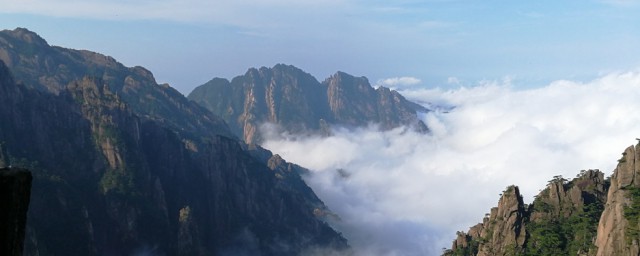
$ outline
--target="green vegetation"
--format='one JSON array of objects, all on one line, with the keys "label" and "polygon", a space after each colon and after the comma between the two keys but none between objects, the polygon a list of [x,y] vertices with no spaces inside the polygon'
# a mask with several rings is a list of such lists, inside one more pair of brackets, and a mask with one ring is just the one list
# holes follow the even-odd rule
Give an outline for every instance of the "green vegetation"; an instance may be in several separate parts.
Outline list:
[{"label": "green vegetation", "polygon": [[523,256],[525,255],[522,248],[521,248],[516,244],[511,244],[513,245],[508,245],[504,250],[504,255]]},{"label": "green vegetation", "polygon": [[[594,244],[600,217],[604,209],[604,193],[610,184],[610,177],[600,183],[602,173],[597,170],[583,170],[576,178],[569,182],[560,175],[554,176],[543,190],[535,197],[534,202],[524,207],[522,227],[526,232],[526,238],[523,245],[512,244],[508,245],[501,244],[500,238],[491,238],[494,229],[499,222],[504,222],[503,218],[497,217],[489,221],[485,215],[485,237],[472,239],[467,235],[467,248],[460,248],[445,251],[445,255],[476,255],[479,250],[491,255],[591,255],[597,250]],[[640,237],[640,188],[628,188],[632,202],[629,206],[624,209],[625,215],[629,220],[630,225],[627,231],[627,237]],[[503,193],[507,196],[514,187],[508,187]],[[518,227],[516,222],[513,226],[507,226],[511,232]],[[574,198],[577,191],[581,198]]]},{"label": "green vegetation", "polygon": [[136,188],[133,172],[126,170],[107,170],[103,175],[99,182],[101,190],[103,194],[112,194],[129,198],[135,197],[139,195]]},{"label": "green vegetation", "polygon": [[[529,223],[527,227],[529,235],[528,243],[525,245],[526,255],[567,255],[566,251],[568,240],[567,238],[570,236],[570,227],[567,226],[568,222],[564,218],[559,219],[549,218],[545,217]],[[552,205],[544,201],[539,197],[533,202],[533,212],[536,212],[549,214],[556,210]]]},{"label": "green vegetation", "polygon": [[555,209],[549,204],[548,203],[541,200],[537,200],[532,204],[535,212],[539,212],[548,213],[553,212],[551,211]]},{"label": "green vegetation", "polygon": [[619,164],[627,162],[626,161],[626,152],[624,152],[623,151],[622,156],[619,160],[618,158],[618,162]]},{"label": "green vegetation", "polygon": [[576,255],[580,252],[588,252],[593,246],[591,241],[596,236],[597,219],[594,223],[592,216],[592,212],[584,212],[567,218],[551,219],[547,219],[531,223],[529,226],[530,230],[530,239],[526,247],[527,255]]},{"label": "green vegetation", "polygon": [[443,252],[443,255],[452,256],[461,256],[476,255],[478,252],[480,241],[474,240],[467,237],[468,247],[456,248],[456,250],[450,250],[452,249],[446,250],[446,248]]},{"label": "green vegetation", "polygon": [[557,175],[553,176],[552,180],[550,180],[548,181],[548,185],[552,184],[553,183],[558,183],[563,184],[567,182],[567,178],[566,180],[562,175]]},{"label": "green vegetation", "polygon": [[[541,198],[537,198],[533,204],[533,212],[548,213],[540,218],[530,222],[527,227],[529,234],[529,240],[525,247],[526,255],[575,255],[586,252],[594,248],[592,241],[596,235],[598,222],[604,207],[603,203],[598,201],[588,202],[581,208],[572,208],[569,217],[564,217],[564,209],[558,209],[550,204],[545,202]],[[557,217],[552,216],[553,213],[557,214]]]},{"label": "green vegetation", "polygon": [[627,190],[630,201],[630,204],[623,209],[624,215],[628,222],[628,226],[625,232],[627,243],[631,244],[632,240],[631,238],[635,238],[640,237],[640,229],[639,225],[640,217],[640,188],[636,187],[627,187],[622,189]]}]

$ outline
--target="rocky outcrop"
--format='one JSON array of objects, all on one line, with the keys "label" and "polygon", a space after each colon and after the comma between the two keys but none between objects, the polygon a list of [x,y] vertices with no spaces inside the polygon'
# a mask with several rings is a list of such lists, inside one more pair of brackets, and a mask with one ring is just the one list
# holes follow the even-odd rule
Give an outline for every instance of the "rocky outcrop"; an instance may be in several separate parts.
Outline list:
[{"label": "rocky outcrop", "polygon": [[322,83],[326,88],[326,92],[330,110],[332,114],[332,118],[328,120],[337,124],[351,126],[364,126],[370,123],[377,123],[384,129],[391,129],[403,125],[414,125],[417,129],[425,131],[427,127],[416,118],[416,111],[426,112],[427,110],[423,107],[407,100],[397,92],[382,86],[374,90],[365,77],[355,77],[343,72],[337,72]]},{"label": "rocky outcrop", "polygon": [[596,227],[606,201],[606,191],[609,185],[604,179],[603,173],[597,170],[589,170],[580,172],[578,177],[569,182],[560,176],[554,177],[547,186],[536,198],[530,207],[529,227],[527,230],[529,238],[526,248],[527,253],[542,255],[556,254],[577,255],[592,255],[596,252],[593,243],[596,235]]},{"label": "rocky outcrop", "polygon": [[[232,254],[252,247],[250,254],[272,255],[296,255],[308,248],[325,247],[339,249],[347,247],[346,240],[314,213],[325,206],[299,176],[303,171],[259,147],[249,147],[234,137],[222,120],[165,85],[157,85],[148,71],[141,68],[125,68],[102,55],[49,46],[34,33],[20,30],[0,32],[0,57],[11,56],[12,70],[17,70],[16,78],[25,84],[16,83],[4,63],[0,60],[0,118],[11,122],[0,122],[0,147],[6,156],[2,159],[16,166],[29,167],[34,177],[26,230],[25,255],[121,255],[144,254],[167,255],[211,255]],[[94,73],[81,75],[86,67],[77,63],[95,63]],[[77,69],[49,72],[45,67],[71,67],[77,64]],[[38,62],[45,53],[61,53],[45,62]],[[48,88],[68,80],[67,84],[54,91]],[[42,79],[29,80],[29,74]],[[13,47],[2,46],[8,41]],[[24,53],[19,49],[33,49]]]},{"label": "rocky outcrop", "polygon": [[16,168],[0,168],[0,210],[0,236],[2,239],[0,242],[0,255],[17,256],[22,255],[26,227],[27,211],[29,206],[30,198],[32,177],[30,172],[24,169]]},{"label": "rocky outcrop", "polygon": [[85,78],[99,79],[137,114],[141,117],[154,120],[184,135],[195,134],[206,136],[220,135],[230,137],[234,136],[222,119],[196,104],[190,101],[176,90],[166,84],[158,85],[152,73],[143,67],[126,67],[111,57],[90,51],[69,49],[50,45],[35,33],[23,28],[0,31],[0,58],[11,71],[16,81],[26,87],[57,95],[64,92],[67,85]]},{"label": "rocky outcrop", "polygon": [[510,186],[504,191],[497,208],[492,209],[487,223],[483,223],[485,227],[481,233],[481,237],[487,237],[489,241],[479,247],[478,255],[512,255],[516,252],[520,251],[525,241],[524,223],[525,211],[523,200],[519,192],[518,186]]},{"label": "rocky outcrop", "polygon": [[453,255],[461,254],[466,255],[514,255],[515,253],[523,251],[523,247],[526,238],[525,231],[525,222],[526,212],[522,197],[517,186],[509,186],[503,193],[500,199],[497,207],[492,208],[490,214],[484,218],[483,222],[473,227],[466,233],[462,232],[458,232],[457,237],[452,246],[452,250],[446,253]]},{"label": "rocky outcrop", "polygon": [[593,243],[596,237],[596,227],[605,203],[608,184],[604,179],[603,173],[597,170],[582,171],[574,180],[568,181],[560,176],[554,177],[535,199],[531,205],[525,206],[516,186],[510,186],[504,191],[497,207],[492,209],[490,214],[481,223],[470,228],[468,232],[458,232],[450,250],[445,251],[444,255],[595,255],[596,249]]},{"label": "rocky outcrop", "polygon": [[639,241],[640,239],[640,175],[639,175],[640,166],[638,146],[629,146],[624,152],[611,178],[611,184],[604,209],[597,228],[598,234],[595,244],[598,248],[597,255],[640,255]]},{"label": "rocky outcrop", "polygon": [[377,124],[384,129],[389,129],[404,125],[412,126],[420,131],[427,131],[426,127],[417,117],[417,112],[427,112],[425,108],[407,100],[397,92],[384,87],[373,89],[365,77],[355,77],[342,72],[338,72],[321,83],[309,74],[295,67],[279,64],[271,68],[250,69],[242,76],[235,77],[231,80],[216,78],[196,88],[188,97],[225,119],[234,132],[249,144],[262,141],[259,132],[260,125],[267,123],[276,124],[285,131],[292,133],[316,133],[327,134],[331,125],[353,127]]}]

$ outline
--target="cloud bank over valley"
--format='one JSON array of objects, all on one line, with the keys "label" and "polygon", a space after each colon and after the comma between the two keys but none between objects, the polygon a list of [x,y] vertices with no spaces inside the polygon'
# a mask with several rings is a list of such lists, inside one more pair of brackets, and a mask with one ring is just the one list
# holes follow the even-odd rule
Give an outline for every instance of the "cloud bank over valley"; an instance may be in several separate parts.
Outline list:
[{"label": "cloud bank over valley", "polygon": [[[321,198],[341,218],[331,223],[348,238],[359,255],[433,255],[441,253],[441,248],[450,246],[457,230],[465,230],[470,226],[481,221],[483,214],[498,203],[498,194],[510,184],[518,184],[528,204],[555,174],[571,178],[584,169],[601,169],[606,175],[610,175],[622,151],[640,136],[640,71],[606,74],[587,83],[562,80],[535,89],[517,90],[512,87],[509,80],[481,82],[478,86],[453,89],[426,89],[415,85],[399,87],[400,92],[409,99],[427,106],[435,110],[420,116],[432,131],[428,134],[422,134],[403,127],[388,131],[381,131],[374,126],[354,130],[335,128],[332,137],[300,136],[263,131],[269,136],[264,146],[288,160],[311,169],[312,173],[305,179]],[[412,81],[394,77],[389,83],[412,84]]]}]

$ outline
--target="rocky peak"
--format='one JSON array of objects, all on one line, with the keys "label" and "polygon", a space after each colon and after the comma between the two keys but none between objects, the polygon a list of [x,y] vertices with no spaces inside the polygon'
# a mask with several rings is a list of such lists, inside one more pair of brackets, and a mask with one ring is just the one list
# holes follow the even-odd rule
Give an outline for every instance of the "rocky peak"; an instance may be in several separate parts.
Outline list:
[{"label": "rocky peak", "polygon": [[220,135],[234,137],[224,121],[198,105],[190,101],[172,87],[158,85],[152,73],[143,67],[126,67],[111,57],[102,54],[84,50],[76,50],[42,44],[30,44],[21,34],[29,35],[36,38],[35,32],[21,32],[18,28],[18,32],[8,31],[0,31],[0,60],[4,61],[16,80],[28,87],[47,93],[57,95],[65,91],[67,86],[88,77],[100,80],[103,84],[108,85],[110,92],[117,94],[120,100],[128,105],[139,117],[155,120],[162,120],[162,124],[177,131],[194,133],[205,136]]},{"label": "rocky peak", "polygon": [[375,96],[375,91],[371,86],[367,78],[365,77],[356,77],[340,71],[323,81],[323,85],[327,86],[327,94],[331,103],[330,104],[332,111],[337,111],[337,109],[341,108],[343,103],[339,101],[344,99],[356,94],[361,101],[365,101]]},{"label": "rocky peak", "polygon": [[604,178],[603,173],[598,170],[582,170],[574,180],[568,181],[561,176],[555,176],[528,207],[523,202],[522,198],[516,186],[509,186],[503,193],[497,207],[492,208],[490,213],[484,218],[483,222],[470,228],[468,232],[458,232],[450,250],[445,251],[444,255],[592,255],[596,253],[593,244],[596,234],[596,227],[605,202],[608,185]]},{"label": "rocky peak", "polygon": [[579,211],[583,209],[586,204],[599,203],[603,203],[606,199],[604,174],[598,170],[582,170],[575,179],[569,182],[561,176],[555,176],[549,182],[547,186],[536,198],[531,207],[540,207],[532,212],[531,220],[535,221],[540,218],[567,218]]},{"label": "rocky peak", "polygon": [[329,87],[336,87],[341,88],[347,90],[357,90],[370,91],[370,92],[374,91],[369,82],[367,78],[363,76],[361,77],[356,77],[341,71],[338,71],[333,75],[326,79],[323,84]]},{"label": "rocky peak", "polygon": [[492,209],[488,219],[483,222],[484,227],[481,233],[481,237],[488,239],[486,243],[480,245],[478,255],[512,255],[516,252],[521,251],[523,245],[526,239],[524,225],[524,218],[526,214],[522,197],[517,186],[509,186],[503,193],[498,203],[498,207]]},{"label": "rocky peak", "polygon": [[23,41],[29,44],[32,44],[37,45],[40,47],[45,46],[49,46],[45,39],[44,39],[34,32],[31,31],[25,28],[21,28],[19,27],[13,30],[3,30],[2,32],[10,35],[15,38]]},{"label": "rocky peak", "polygon": [[444,255],[513,255],[523,251],[523,246],[526,240],[525,225],[526,211],[522,197],[517,186],[509,186],[501,195],[497,207],[492,208],[489,214],[486,215],[482,222],[470,228],[468,232],[457,232],[457,237],[453,242],[451,250],[445,251]]},{"label": "rocky peak", "polygon": [[271,72],[275,74],[288,75],[302,78],[304,80],[311,79],[315,80],[312,75],[292,65],[289,65],[280,63],[275,65],[271,68],[263,67],[260,68],[261,71],[267,72]]},{"label": "rocky peak", "polygon": [[360,124],[359,119],[371,120],[377,118],[376,109],[376,98],[375,91],[371,86],[365,77],[355,77],[342,72],[336,73],[322,83],[327,86],[327,95],[329,102],[329,107],[337,119],[349,125],[356,125]]},{"label": "rocky peak", "polygon": [[224,118],[235,132],[240,135],[249,143],[259,143],[262,139],[259,133],[259,127],[265,123],[276,124],[285,131],[292,133],[314,133],[327,134],[331,125],[338,125],[350,127],[363,126],[375,123],[385,130],[404,125],[418,127],[422,131],[426,131],[426,127],[418,120],[416,111],[428,111],[408,101],[398,93],[384,88],[377,91],[373,89],[365,77],[355,77],[343,72],[337,72],[321,84],[311,75],[291,65],[278,64],[271,68],[250,69],[242,76],[235,77],[230,82],[225,79],[214,79],[195,89],[188,97]]},{"label": "rocky peak", "polygon": [[17,29],[12,31],[6,30],[0,32],[0,60],[4,61],[13,73],[16,79],[28,87],[42,91],[57,94],[64,90],[66,85],[87,75],[101,78],[108,81],[121,79],[122,71],[127,69],[111,57],[85,50],[72,50],[48,45],[45,40],[33,32],[23,29]]},{"label": "rocky peak", "polygon": [[638,149],[639,145],[628,147],[623,153],[611,178],[611,184],[608,193],[606,203],[597,228],[598,233],[595,244],[598,248],[597,255],[640,255],[640,227],[639,223],[640,215],[640,182],[638,161],[640,153]]},{"label": "rocky peak", "polygon": [[556,176],[548,183],[547,187],[538,194],[529,208],[529,216],[527,232],[529,236],[526,247],[527,252],[536,255],[560,254],[575,255],[592,255],[595,251],[593,244],[596,234],[596,227],[606,199],[607,184],[604,179],[604,174],[598,170],[583,170],[573,180],[568,181],[561,176]]},{"label": "rocky peak", "polygon": [[145,68],[140,66],[136,66],[132,68],[131,67],[131,71],[143,79],[150,81],[156,81],[154,77],[152,72]]}]

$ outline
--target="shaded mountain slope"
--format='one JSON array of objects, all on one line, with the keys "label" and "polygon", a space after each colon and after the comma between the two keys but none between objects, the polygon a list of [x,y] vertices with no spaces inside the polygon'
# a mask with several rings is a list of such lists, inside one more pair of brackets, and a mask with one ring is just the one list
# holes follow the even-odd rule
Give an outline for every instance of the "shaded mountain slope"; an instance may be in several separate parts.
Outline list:
[{"label": "shaded mountain slope", "polygon": [[4,30],[0,32],[0,58],[9,68],[17,81],[26,86],[41,91],[58,95],[70,83],[88,77],[101,79],[115,93],[139,116],[160,122],[178,132],[186,132],[182,135],[197,134],[205,136],[219,135],[232,136],[223,120],[190,101],[177,91],[166,84],[158,85],[151,72],[142,67],[126,67],[111,57],[90,51],[69,49],[50,45],[43,39],[36,34],[26,29],[18,28],[14,30]]},{"label": "shaded mountain slope", "polygon": [[21,256],[23,248],[26,226],[26,222],[27,212],[30,200],[31,185],[32,179],[31,173],[27,170],[18,168],[4,167],[4,164],[0,162],[0,210],[0,236],[2,239],[0,242],[0,254],[10,256]]},{"label": "shaded mountain slope", "polygon": [[[0,58],[11,56],[12,66],[6,67],[0,60],[0,118],[10,121],[0,122],[0,156],[14,166],[30,167],[34,176],[25,245],[26,255],[129,255],[139,253],[152,253],[158,255],[225,255],[243,253],[251,255],[296,255],[309,248],[326,247],[339,249],[347,246],[344,238],[328,226],[317,212],[328,211],[298,174],[305,171],[258,147],[248,147],[233,136],[222,120],[188,100],[168,86],[157,85],[148,71],[138,68],[124,68],[115,61],[96,62],[96,68],[103,71],[83,75],[84,70],[50,71],[46,67],[69,67],[79,63],[92,63],[92,57],[101,55],[49,46],[34,33],[21,29],[0,32],[0,43],[10,40],[10,45],[0,44]],[[79,58],[56,57],[45,58],[43,54],[67,53]],[[16,70],[19,83],[14,82],[10,70]]]},{"label": "shaded mountain slope", "polygon": [[321,83],[309,74],[293,66],[279,64],[271,68],[249,69],[245,74],[234,78],[230,81],[220,78],[215,78],[193,90],[188,97],[220,116],[226,121],[234,132],[248,143],[258,143],[262,140],[259,133],[259,126],[265,123],[277,124],[285,131],[292,133],[328,133],[330,125],[337,125],[350,127],[363,126],[375,123],[385,130],[408,124],[421,131],[427,131],[426,127],[417,117],[417,112],[426,112],[426,109],[405,99],[402,95],[385,87],[373,88],[365,77],[355,77],[342,72],[338,72]]}]

